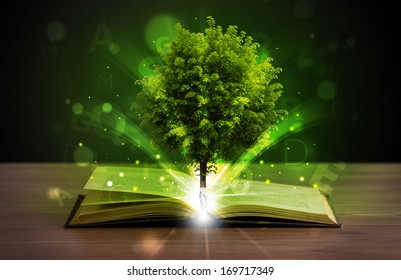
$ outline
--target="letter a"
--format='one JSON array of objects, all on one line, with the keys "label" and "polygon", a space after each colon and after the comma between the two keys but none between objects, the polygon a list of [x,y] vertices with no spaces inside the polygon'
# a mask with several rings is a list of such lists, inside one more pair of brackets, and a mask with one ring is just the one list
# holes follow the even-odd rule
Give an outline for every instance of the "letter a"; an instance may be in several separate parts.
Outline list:
[{"label": "letter a", "polygon": [[106,23],[107,22],[99,22],[92,41],[88,51],[89,53],[94,52],[97,46],[106,44],[108,48],[113,42],[109,29]]}]

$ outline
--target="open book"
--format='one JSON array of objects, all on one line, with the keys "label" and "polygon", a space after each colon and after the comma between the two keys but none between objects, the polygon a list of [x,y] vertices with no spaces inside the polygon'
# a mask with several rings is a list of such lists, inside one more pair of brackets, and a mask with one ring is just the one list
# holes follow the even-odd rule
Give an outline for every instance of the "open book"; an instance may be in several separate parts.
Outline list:
[{"label": "open book", "polygon": [[[199,199],[199,184],[196,177],[182,172],[157,168],[145,168],[113,166],[97,166],[84,187],[85,195],[80,195],[73,210],[65,225],[67,227],[78,227],[128,223],[132,224],[151,223],[155,225],[167,222],[194,223],[202,210]],[[321,194],[317,188],[268,183],[261,181],[235,180],[228,180],[224,179],[207,188],[207,210],[208,216],[215,225],[237,225],[241,224],[254,225],[312,226],[335,227],[340,226],[327,197]]]}]

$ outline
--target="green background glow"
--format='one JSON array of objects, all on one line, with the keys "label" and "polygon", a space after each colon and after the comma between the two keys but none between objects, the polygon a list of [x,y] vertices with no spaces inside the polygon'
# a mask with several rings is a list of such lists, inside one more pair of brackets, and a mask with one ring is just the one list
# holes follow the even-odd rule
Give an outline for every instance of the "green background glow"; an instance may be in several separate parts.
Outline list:
[{"label": "green background glow", "polygon": [[102,1],[98,3],[86,3],[71,1],[44,4],[28,3],[23,7],[12,8],[21,18],[17,25],[4,24],[6,31],[3,53],[7,62],[4,70],[10,72],[3,84],[3,137],[8,147],[1,161],[27,161],[74,162],[84,164],[90,162],[159,163],[168,166],[180,165],[180,153],[161,150],[150,146],[145,132],[140,129],[136,112],[129,109],[140,88],[133,83],[143,76],[152,74],[154,66],[161,62],[156,51],[174,37],[174,25],[178,22],[192,31],[204,31],[206,16],[212,15],[218,24],[226,27],[231,24],[236,25],[261,44],[259,54],[261,58],[271,56],[275,67],[284,68],[278,80],[284,87],[284,93],[278,105],[291,113],[267,141],[255,146],[242,157],[245,162],[301,164],[320,161],[327,156],[336,161],[399,161],[394,152],[399,149],[394,133],[398,125],[394,99],[399,90],[395,85],[396,71],[391,71],[391,56],[395,47],[393,39],[383,36],[377,26],[382,26],[391,31],[391,7],[346,1],[295,0],[291,1],[266,0],[242,1],[172,1],[150,0],[146,1]]}]

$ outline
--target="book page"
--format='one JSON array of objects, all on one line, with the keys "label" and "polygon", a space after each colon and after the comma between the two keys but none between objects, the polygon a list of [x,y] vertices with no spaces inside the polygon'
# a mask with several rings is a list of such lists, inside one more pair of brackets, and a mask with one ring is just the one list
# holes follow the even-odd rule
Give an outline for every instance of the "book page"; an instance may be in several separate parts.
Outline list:
[{"label": "book page", "polygon": [[170,170],[166,170],[159,168],[142,168],[132,167],[110,166],[98,166],[89,179],[84,188],[86,190],[93,190],[113,192],[138,193],[176,198],[184,197],[193,187],[196,183],[194,178],[187,174],[181,172]]},{"label": "book page", "polygon": [[324,197],[320,194],[319,190],[313,188],[279,184],[265,184],[264,182],[252,181],[241,181],[239,180],[215,186],[209,192],[208,196],[212,196],[215,202],[213,211],[217,216],[228,215],[232,212],[232,216],[245,214],[250,215],[265,214],[269,211],[270,216],[282,218],[297,218],[302,219],[306,217],[310,220],[318,216],[327,216],[334,218],[330,207],[324,203]]},{"label": "book page", "polygon": [[[177,201],[177,199],[169,197],[163,196],[153,195],[138,193],[134,193],[111,191],[99,191],[91,190],[93,191],[88,191],[81,205],[92,205],[109,204],[126,203],[145,202],[168,201]],[[183,203],[181,200],[178,202]]]}]

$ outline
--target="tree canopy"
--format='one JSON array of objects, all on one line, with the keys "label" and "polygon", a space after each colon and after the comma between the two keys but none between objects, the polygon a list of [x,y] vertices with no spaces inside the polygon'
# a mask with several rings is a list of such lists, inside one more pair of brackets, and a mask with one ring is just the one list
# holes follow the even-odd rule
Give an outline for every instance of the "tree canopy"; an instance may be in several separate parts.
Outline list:
[{"label": "tree canopy", "polygon": [[206,174],[213,169],[216,159],[235,161],[255,142],[262,133],[271,128],[282,119],[286,111],[275,109],[275,103],[282,93],[282,84],[275,82],[281,69],[272,67],[271,58],[267,58],[261,62],[257,62],[259,44],[243,31],[239,32],[237,26],[229,26],[224,32],[222,27],[217,25],[212,17],[207,17],[207,27],[203,33],[191,32],[177,23],[176,30],[176,37],[160,52],[162,64],[155,67],[155,75],[146,77],[136,82],[142,87],[138,97],[142,102],[138,107],[142,124],[150,125],[153,140],[159,144],[170,149],[183,148],[186,163],[197,165],[200,170],[201,187],[206,187]]}]

